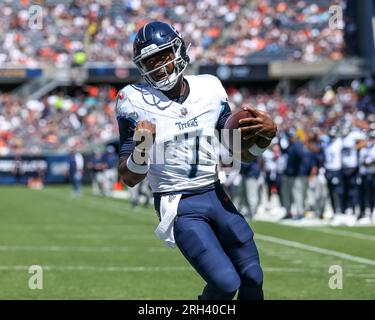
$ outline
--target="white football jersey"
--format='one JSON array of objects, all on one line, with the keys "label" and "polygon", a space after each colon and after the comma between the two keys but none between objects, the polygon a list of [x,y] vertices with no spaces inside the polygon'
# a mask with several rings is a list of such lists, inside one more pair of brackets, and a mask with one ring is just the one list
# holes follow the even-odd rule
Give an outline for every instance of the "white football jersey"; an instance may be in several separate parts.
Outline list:
[{"label": "white football jersey", "polygon": [[277,167],[275,156],[273,151],[269,149],[266,149],[262,155],[264,162],[264,167],[266,172],[272,172],[276,171]]},{"label": "white football jersey", "polygon": [[324,164],[325,169],[332,171],[337,171],[342,169],[342,138],[338,138],[328,143],[324,150],[325,159]]},{"label": "white football jersey", "polygon": [[[189,84],[190,91],[185,101],[180,104],[171,100],[160,91],[153,88],[146,83],[128,85],[120,91],[120,96],[116,108],[117,117],[122,116],[130,117],[136,122],[144,120],[148,120],[156,125],[156,139],[153,146],[150,167],[147,176],[153,192],[164,192],[183,191],[195,189],[214,183],[218,179],[217,168],[218,161],[215,150],[218,142],[214,137],[214,131],[224,104],[227,102],[227,94],[219,79],[210,75],[200,75],[196,76],[184,76]],[[206,137],[212,135],[212,139]]]},{"label": "white football jersey", "polygon": [[363,174],[374,174],[375,172],[375,145],[369,145],[369,146],[360,150],[360,173]]},{"label": "white football jersey", "polygon": [[364,136],[361,132],[357,131],[351,131],[347,136],[343,138],[342,147],[342,164],[343,168],[357,168],[359,164],[358,161],[358,150],[356,149],[356,145],[357,141],[364,138]]}]

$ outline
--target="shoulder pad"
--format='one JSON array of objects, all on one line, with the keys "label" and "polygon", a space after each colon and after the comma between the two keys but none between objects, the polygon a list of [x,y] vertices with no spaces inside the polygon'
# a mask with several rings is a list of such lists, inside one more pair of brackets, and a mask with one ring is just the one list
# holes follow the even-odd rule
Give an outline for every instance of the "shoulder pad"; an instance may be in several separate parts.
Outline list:
[{"label": "shoulder pad", "polygon": [[138,116],[134,109],[134,107],[131,101],[131,98],[134,93],[132,91],[132,87],[131,89],[129,85],[119,91],[116,100],[116,116],[118,119],[121,118],[131,118],[135,120],[139,117]]},{"label": "shoulder pad", "polygon": [[194,77],[199,80],[196,81],[201,81],[202,83],[203,84],[198,87],[204,88],[208,91],[214,93],[220,98],[222,102],[227,102],[228,99],[227,94],[222,84],[220,79],[218,77],[208,74],[201,74]]}]

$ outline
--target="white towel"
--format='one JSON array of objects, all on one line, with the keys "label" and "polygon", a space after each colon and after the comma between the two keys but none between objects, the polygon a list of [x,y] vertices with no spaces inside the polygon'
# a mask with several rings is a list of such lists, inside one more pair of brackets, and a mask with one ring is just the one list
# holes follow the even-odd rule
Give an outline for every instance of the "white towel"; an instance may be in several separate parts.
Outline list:
[{"label": "white towel", "polygon": [[159,239],[163,240],[167,246],[174,248],[175,247],[174,230],[174,220],[177,215],[177,210],[179,202],[181,198],[182,194],[177,194],[173,195],[167,195],[161,197],[160,206],[160,215],[161,221],[155,231],[155,232]]}]

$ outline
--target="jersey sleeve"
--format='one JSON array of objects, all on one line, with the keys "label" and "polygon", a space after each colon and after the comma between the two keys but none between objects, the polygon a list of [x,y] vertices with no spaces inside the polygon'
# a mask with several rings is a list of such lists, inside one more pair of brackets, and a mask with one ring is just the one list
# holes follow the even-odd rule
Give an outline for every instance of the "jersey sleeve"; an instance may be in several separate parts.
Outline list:
[{"label": "jersey sleeve", "polygon": [[231,114],[231,110],[229,105],[227,101],[226,101],[221,104],[221,109],[220,111],[218,120],[216,124],[216,129],[219,130],[223,129],[226,121]]},{"label": "jersey sleeve", "polygon": [[216,125],[216,129],[219,130],[223,129],[226,121],[231,114],[231,109],[228,102],[228,96],[225,89],[222,84],[220,80],[218,78],[214,77],[216,81],[215,86],[215,91],[218,96],[220,100],[220,110],[218,118]]},{"label": "jersey sleeve", "polygon": [[135,145],[133,138],[136,125],[137,125],[136,114],[130,100],[126,97],[124,93],[120,91],[117,98],[116,103],[116,116],[118,124],[119,130],[120,139],[119,154],[120,158],[129,156],[133,152]]}]

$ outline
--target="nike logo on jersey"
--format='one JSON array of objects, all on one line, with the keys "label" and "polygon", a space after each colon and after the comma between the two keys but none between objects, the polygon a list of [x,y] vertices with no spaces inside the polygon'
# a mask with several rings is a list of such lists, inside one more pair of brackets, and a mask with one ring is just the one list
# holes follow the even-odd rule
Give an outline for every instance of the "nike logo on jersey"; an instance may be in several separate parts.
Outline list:
[{"label": "nike logo on jersey", "polygon": [[198,125],[197,117],[194,118],[189,120],[185,122],[176,122],[175,125],[177,125],[179,129],[180,130],[181,130],[192,127],[197,127]]}]

